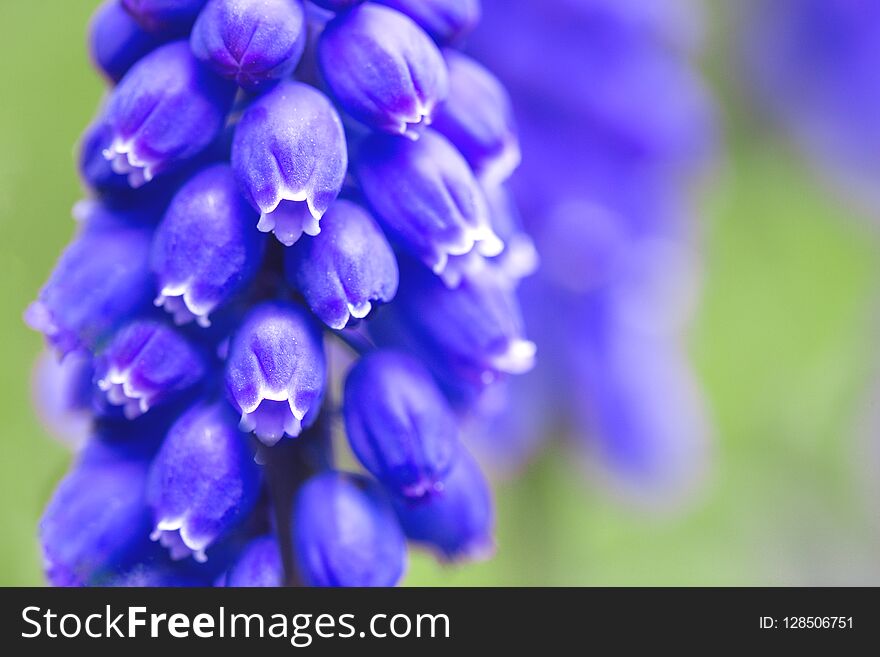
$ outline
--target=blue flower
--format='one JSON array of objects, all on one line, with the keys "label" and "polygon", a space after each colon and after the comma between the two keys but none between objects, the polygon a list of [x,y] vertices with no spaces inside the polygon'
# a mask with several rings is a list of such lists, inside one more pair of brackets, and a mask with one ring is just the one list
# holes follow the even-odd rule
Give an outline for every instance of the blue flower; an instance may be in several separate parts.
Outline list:
[{"label": "blue flower", "polygon": [[[477,20],[477,2],[400,3],[394,8],[353,0],[116,0],[101,7],[93,21],[90,47],[109,87],[108,99],[82,137],[77,161],[86,196],[73,207],[77,234],[25,316],[51,346],[40,363],[33,396],[49,429],[83,451],[47,507],[40,530],[48,580],[58,585],[173,586],[394,585],[406,564],[406,538],[394,507],[421,500],[420,511],[409,519],[414,540],[429,542],[450,557],[465,558],[491,542],[491,503],[485,482],[459,441],[493,382],[530,367],[535,346],[524,336],[515,290],[537,261],[506,187],[517,139],[503,90],[478,64],[446,50]],[[334,447],[343,431],[368,475],[341,474]],[[448,60],[453,71],[453,96],[441,111],[449,86]],[[425,127],[440,115],[442,133]]]},{"label": "blue flower", "polygon": [[42,545],[47,578],[54,586],[80,586],[87,585],[131,563],[147,550],[150,519],[145,493],[148,461],[140,457],[108,446],[100,442],[93,442],[79,458],[53,494],[40,522],[40,541]]},{"label": "blue flower", "polygon": [[157,230],[153,239],[151,264],[156,276],[159,293],[154,303],[165,308],[180,324],[195,319],[200,325],[209,326],[209,315],[231,299],[254,279],[262,260],[265,241],[256,228],[257,215],[239,193],[231,168],[226,164],[217,164],[196,174],[178,191]]},{"label": "blue flower", "polygon": [[111,81],[118,82],[135,63],[162,43],[157,37],[143,30],[122,5],[120,0],[105,0],[96,12],[91,22],[89,37],[90,50],[93,62]]},{"label": "blue flower", "polygon": [[126,174],[132,187],[138,187],[152,180],[154,176],[173,168],[205,150],[220,133],[232,104],[234,86],[207,74],[207,70],[193,56],[186,42],[178,41],[161,47],[147,55],[131,68],[111,94],[103,118],[113,139],[103,154],[116,172]]},{"label": "blue flower", "polygon": [[141,229],[114,226],[84,232],[65,250],[49,280],[41,291],[37,300],[28,309],[26,318],[31,327],[43,333],[52,346],[64,354],[79,348],[95,349],[126,319],[148,305],[153,283],[148,264],[150,242],[148,233]]},{"label": "blue flower", "polygon": [[328,472],[313,477],[303,485],[297,496],[291,523],[298,575],[307,584],[313,586],[394,586],[403,573],[405,565],[405,544],[404,537],[391,506],[375,483],[356,476],[334,472]]},{"label": "blue flower", "polygon": [[231,344],[226,369],[226,385],[231,400],[241,415],[241,428],[246,431],[253,431],[265,444],[272,445],[286,435],[295,437],[316,418],[324,391],[325,379],[325,362],[320,333],[316,324],[303,309],[291,304],[268,302],[254,308],[246,315]]},{"label": "blue flower", "polygon": [[273,231],[279,241],[288,246],[296,242],[303,233],[314,236],[320,232],[320,219],[338,195],[344,179],[347,165],[347,151],[342,123],[335,109],[322,93],[308,85],[284,81],[247,108],[236,130],[232,153],[232,165],[239,183],[247,198],[261,214],[258,227],[263,232]]},{"label": "blue flower", "polygon": [[456,461],[454,466],[440,488],[421,498],[395,498],[395,507],[401,523],[408,538],[434,549],[444,560],[485,559],[495,551],[492,537],[494,525],[494,514],[488,485],[479,467],[469,454],[463,453]]},{"label": "blue flower", "polygon": [[467,254],[474,249],[487,256],[498,255],[504,246],[492,229],[485,197],[470,168],[462,156],[446,138],[429,130],[417,141],[377,134],[372,135],[361,146],[354,167],[365,197],[378,219],[396,242],[439,274],[443,272],[450,256]]},{"label": "blue flower", "polygon": [[287,278],[303,295],[314,313],[328,326],[334,329],[346,328],[352,318],[356,320],[366,318],[375,303],[390,302],[396,294],[399,274],[396,259],[384,235],[369,214],[362,208],[351,201],[341,200],[334,204],[322,220],[322,232],[312,239],[300,241],[285,253]]},{"label": "blue flower", "polygon": [[123,327],[111,340],[96,362],[96,375],[99,388],[105,392],[110,403],[124,407],[125,415],[130,419],[147,412],[150,408],[186,391],[198,383],[207,372],[207,364],[204,355],[181,335],[168,326],[156,321],[142,320],[133,322]]},{"label": "blue flower", "polygon": [[448,92],[448,75],[441,53],[426,34],[412,21],[401,13],[367,2],[341,15],[327,25],[319,41],[318,54],[324,78],[334,97],[351,116],[375,129],[416,139],[422,126],[430,123],[437,104],[445,99]]},{"label": "blue flower", "polygon": [[449,71],[450,85],[449,97],[437,114],[434,123],[434,128],[449,139],[466,159],[477,176],[486,184],[491,186],[507,180],[520,163],[521,155],[509,96],[501,83],[488,71],[472,59],[453,50],[447,50],[445,57]]},{"label": "blue flower", "polygon": [[430,374],[416,359],[396,352],[381,350],[361,358],[346,378],[344,415],[346,429],[352,449],[367,470],[392,491],[403,496],[420,497],[441,486],[458,453],[458,424],[448,403],[431,378]]},{"label": "blue flower", "polygon": [[196,560],[203,561],[207,559],[205,552],[211,545],[245,519],[257,500],[261,475],[245,436],[238,431],[236,417],[224,403],[197,404],[181,417],[170,430],[151,467],[147,493],[154,520],[153,538],[168,548],[174,559],[193,555]]},{"label": "blue flower", "polygon": [[256,91],[267,83],[287,77],[293,72],[302,54],[306,42],[304,10],[300,0],[209,0],[193,27],[191,43],[195,56],[225,78],[235,81],[240,87]]}]

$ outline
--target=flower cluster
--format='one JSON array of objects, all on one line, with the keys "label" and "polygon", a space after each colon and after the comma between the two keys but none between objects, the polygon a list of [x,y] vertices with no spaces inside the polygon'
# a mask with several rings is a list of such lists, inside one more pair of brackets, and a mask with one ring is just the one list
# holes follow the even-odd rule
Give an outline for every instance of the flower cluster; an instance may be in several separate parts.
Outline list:
[{"label": "flower cluster", "polygon": [[[700,20],[692,4],[681,0],[556,0],[514,3],[485,0],[483,21],[471,40],[472,51],[498,73],[514,99],[525,159],[512,184],[526,229],[534,236],[542,269],[524,284],[521,292],[529,331],[543,348],[535,372],[512,381],[488,399],[489,426],[477,423],[475,437],[492,459],[503,457],[514,468],[539,446],[540,438],[555,433],[570,435],[586,452],[592,475],[634,498],[676,498],[700,478],[710,432],[699,393],[681,338],[693,311],[699,274],[689,207],[689,187],[695,173],[709,161],[714,142],[712,108],[691,56],[699,44]],[[492,36],[501,33],[517,47],[505,50]],[[492,420],[493,408],[507,408],[511,409]]]},{"label": "flower cluster", "polygon": [[[462,443],[463,424],[494,384],[531,368],[536,348],[525,336],[516,292],[529,242],[517,223],[504,183],[520,160],[507,92],[484,67],[454,48],[481,17],[478,0],[106,0],[91,22],[91,56],[109,84],[107,97],[81,142],[79,166],[89,196],[75,207],[78,229],[25,318],[44,335],[53,353],[41,361],[37,396],[46,417],[81,449],[47,507],[40,528],[48,579],[55,585],[395,585],[405,569],[407,539],[428,547],[447,560],[481,556],[493,547],[493,502],[484,475]],[[338,470],[348,448],[363,468],[360,474]]]}]

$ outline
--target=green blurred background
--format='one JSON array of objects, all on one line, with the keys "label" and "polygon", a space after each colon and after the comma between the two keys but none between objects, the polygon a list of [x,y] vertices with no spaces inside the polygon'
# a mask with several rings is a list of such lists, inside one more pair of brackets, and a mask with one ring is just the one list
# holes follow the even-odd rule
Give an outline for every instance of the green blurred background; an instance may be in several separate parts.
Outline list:
[{"label": "green blurred background", "polygon": [[[880,436],[869,422],[872,396],[880,396],[874,378],[880,359],[875,312],[880,293],[880,236],[871,221],[837,199],[778,135],[771,134],[746,112],[729,78],[721,29],[710,35],[707,67],[722,102],[728,154],[703,194],[702,227],[706,276],[700,313],[692,332],[692,352],[718,427],[714,466],[707,486],[683,509],[658,514],[620,504],[589,484],[581,470],[560,451],[545,452],[524,477],[498,486],[500,522],[497,558],[482,564],[445,569],[423,555],[414,556],[406,584],[613,585],[880,584]],[[30,403],[30,368],[42,342],[24,326],[20,314],[34,296],[73,229],[69,210],[80,194],[71,154],[77,137],[94,112],[103,84],[88,65],[84,40],[87,19],[95,3],[87,0],[2,0],[0,7],[3,98],[0,107],[1,335],[0,344],[3,456],[0,460],[0,585],[42,584],[36,526],[42,509],[70,456],[41,429]]]}]

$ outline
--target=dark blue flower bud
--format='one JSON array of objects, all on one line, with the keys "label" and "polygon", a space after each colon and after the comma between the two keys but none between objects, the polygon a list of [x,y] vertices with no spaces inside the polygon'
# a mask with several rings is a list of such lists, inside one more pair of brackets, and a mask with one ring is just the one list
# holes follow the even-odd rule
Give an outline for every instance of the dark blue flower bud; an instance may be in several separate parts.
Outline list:
[{"label": "dark blue flower bud", "polygon": [[318,414],[325,384],[325,361],[320,331],[306,311],[294,305],[278,302],[267,302],[250,310],[232,340],[226,366],[226,386],[231,400],[241,415],[241,430],[254,432],[260,440],[269,445],[275,444],[285,435],[296,437]]},{"label": "dark blue flower bud", "polygon": [[365,0],[311,0],[311,2],[318,6],[328,10],[338,12],[343,11],[363,2]]},{"label": "dark blue flower bud", "polygon": [[442,55],[430,38],[411,20],[399,12],[366,2],[328,23],[320,39],[318,53],[322,74],[334,97],[350,115],[372,128],[417,139],[421,127],[430,123],[436,105],[445,99],[448,91],[448,75]]},{"label": "dark blue flower bud", "polygon": [[452,49],[444,52],[449,72],[450,86],[449,97],[435,115],[434,128],[452,142],[468,162],[476,175],[487,185],[496,185],[507,179],[519,165],[521,156],[510,98],[502,84],[489,71],[472,59]]},{"label": "dark blue flower bud", "polygon": [[96,377],[99,388],[105,392],[108,400],[111,404],[124,407],[125,415],[129,420],[147,412],[150,408],[170,399],[191,388],[200,381],[208,369],[204,355],[192,345],[186,338],[169,326],[153,320],[140,320],[128,324],[114,335],[105,351],[98,358],[96,364]]},{"label": "dark blue flower bud", "polygon": [[440,486],[458,453],[458,428],[455,416],[428,372],[417,360],[398,352],[381,350],[361,358],[348,375],[345,384],[344,417],[349,441],[355,454],[367,470],[394,493],[405,496],[420,497]]},{"label": "dark blue flower bud", "polygon": [[406,551],[405,541],[394,512],[376,484],[358,476],[334,472],[328,472],[313,477],[302,486],[296,499],[291,525],[298,574],[304,583],[313,586],[394,586],[400,578],[405,567]]},{"label": "dark blue flower bud", "polygon": [[192,25],[200,11],[205,4],[207,0],[121,0],[124,7],[144,29],[153,32],[175,35],[181,35],[186,33]]},{"label": "dark blue flower bud", "polygon": [[141,27],[124,8],[119,0],[105,0],[95,13],[90,24],[89,44],[93,63],[112,81],[117,83],[137,61],[160,45],[161,41],[155,36],[145,31]]},{"label": "dark blue flower bud", "polygon": [[31,327],[43,333],[50,344],[63,354],[81,347],[93,349],[125,320],[147,307],[153,290],[153,282],[148,265],[150,239],[148,232],[139,229],[115,227],[103,229],[86,230],[65,250],[38,298],[28,309],[25,318]]},{"label": "dark blue flower bud", "polygon": [[479,22],[481,14],[480,0],[376,0],[379,4],[383,4],[393,8],[407,15],[423,28],[436,42],[443,44],[448,44],[459,40],[474,28]]},{"label": "dark blue flower bud", "polygon": [[492,256],[502,252],[503,244],[492,230],[485,198],[467,163],[446,138],[429,130],[417,141],[375,134],[365,141],[355,163],[357,173],[364,195],[385,229],[405,248],[439,274],[445,269],[449,256],[466,254],[475,248],[483,255]]},{"label": "dark blue flower bud", "polygon": [[320,232],[319,221],[341,189],[347,167],[347,149],[341,120],[330,102],[322,93],[310,86],[294,82],[282,82],[247,108],[236,130],[232,151],[232,165],[240,186],[249,200],[261,213],[258,228],[264,232],[272,231],[283,244],[290,246],[304,233],[314,236]]},{"label": "dark blue flower bud", "polygon": [[260,469],[256,464],[246,436],[237,431],[236,419],[226,404],[220,402],[211,404],[202,403],[190,409],[172,426],[150,469],[148,488],[148,501],[153,511],[154,527],[153,538],[169,548],[172,558],[183,558],[192,554],[198,562],[206,559],[205,550],[232,529],[249,514],[257,499],[261,481]]},{"label": "dark blue flower bud", "polygon": [[283,586],[285,579],[280,546],[275,537],[271,535],[265,535],[254,539],[249,542],[234,565],[221,576],[217,583],[218,586],[233,587],[276,587]]},{"label": "dark blue flower bud", "polygon": [[300,0],[209,0],[194,25],[191,37],[191,46],[195,56],[225,78],[232,80],[245,89],[256,90],[268,82],[287,77],[292,74],[303,52],[307,36],[303,6]]},{"label": "dark blue flower bud", "polygon": [[257,215],[239,193],[231,168],[224,163],[202,170],[178,191],[157,230],[153,241],[151,263],[157,278],[159,294],[155,301],[156,305],[163,306],[180,324],[195,319],[202,327],[210,324],[209,315],[252,281],[261,263],[265,245],[265,238],[256,228]]},{"label": "dark blue flower bud", "polygon": [[418,345],[418,349],[445,378],[450,378],[457,384],[465,383],[480,388],[495,381],[499,374],[522,374],[531,369],[535,359],[536,345],[525,338],[520,307],[512,284],[505,274],[482,259],[477,259],[477,270],[465,272],[456,288],[451,289],[429,271],[413,263],[408,263],[401,276],[401,287],[388,319],[404,328],[406,335]]},{"label": "dark blue flower bud", "polygon": [[53,586],[83,586],[120,569],[144,553],[149,547],[148,537],[150,524],[149,511],[144,497],[148,462],[117,453],[97,441],[88,445],[72,469],[61,482],[45,510],[40,523],[40,541],[42,545],[47,579]]},{"label": "dark blue flower bud", "polygon": [[332,329],[343,329],[351,318],[362,319],[370,313],[374,302],[389,302],[396,294],[398,283],[398,270],[395,256],[383,233],[369,214],[357,204],[342,199],[333,204],[322,220],[322,232],[310,240],[302,240],[285,253],[287,278],[303,295],[314,313]]},{"label": "dark blue flower bud", "polygon": [[494,550],[494,509],[488,484],[474,458],[462,451],[451,471],[444,481],[441,489],[419,499],[395,498],[395,507],[407,537],[411,540],[426,544],[436,549],[440,556],[448,560],[488,558]]},{"label": "dark blue flower bud", "polygon": [[139,187],[157,175],[199,154],[220,134],[231,106],[235,89],[234,85],[213,75],[194,58],[186,41],[178,41],[158,48],[136,63],[111,93],[103,118],[112,135],[112,141],[103,156],[112,163],[114,172],[127,174],[130,186]]}]

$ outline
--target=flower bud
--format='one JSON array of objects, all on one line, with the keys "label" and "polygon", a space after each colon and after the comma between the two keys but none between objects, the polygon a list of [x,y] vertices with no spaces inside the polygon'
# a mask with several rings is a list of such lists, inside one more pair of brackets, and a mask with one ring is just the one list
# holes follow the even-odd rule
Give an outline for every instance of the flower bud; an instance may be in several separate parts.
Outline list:
[{"label": "flower bud", "polygon": [[40,536],[47,579],[54,586],[83,586],[121,569],[149,549],[149,512],[144,497],[147,472],[147,461],[113,450],[97,440],[88,445],[73,467],[56,489],[40,520]]},{"label": "flower bud", "polygon": [[155,176],[199,154],[220,134],[231,106],[235,90],[234,85],[215,77],[194,58],[186,41],[179,41],[159,47],[135,64],[110,95],[103,119],[113,138],[103,155],[111,163],[115,172],[126,174],[131,187],[138,187],[150,181]]},{"label": "flower bud", "polygon": [[285,435],[296,437],[318,414],[325,384],[325,363],[320,331],[306,311],[293,305],[280,302],[266,302],[251,310],[234,336],[230,348],[226,369],[226,386],[232,403],[241,414],[241,430],[254,432],[266,445],[274,445]]},{"label": "flower bud", "polygon": [[115,226],[84,231],[63,253],[48,281],[26,312],[25,319],[31,327],[43,333],[50,344],[63,355],[78,348],[93,349],[124,321],[147,308],[154,284],[148,266],[149,235],[145,230]]},{"label": "flower bud", "polygon": [[209,0],[194,25],[191,37],[191,47],[196,57],[220,75],[251,91],[257,90],[269,82],[290,76],[302,55],[306,41],[306,30],[304,10],[300,0]]},{"label": "flower bud", "polygon": [[90,25],[89,42],[92,61],[112,82],[118,82],[137,61],[160,45],[161,40],[145,31],[140,26],[124,8],[119,0],[105,0],[95,12]]},{"label": "flower bud", "polygon": [[459,40],[474,28],[480,20],[481,13],[480,0],[375,0],[379,3],[395,9],[411,18],[438,43],[448,44]]},{"label": "flower bud", "polygon": [[303,234],[316,235],[320,232],[319,220],[340,192],[347,168],[347,151],[344,132],[340,118],[327,98],[311,86],[294,82],[282,82],[247,108],[236,130],[232,151],[232,166],[241,188],[252,205],[262,213],[257,227],[264,232],[274,232],[278,240],[289,247]]},{"label": "flower bud", "polygon": [[275,537],[271,535],[266,535],[251,540],[246,546],[235,564],[221,576],[217,583],[218,586],[231,587],[276,587],[283,586],[285,579],[280,547]]},{"label": "flower bud", "polygon": [[356,172],[365,197],[387,232],[407,250],[439,274],[445,269],[449,256],[466,254],[475,248],[483,255],[492,256],[502,252],[503,244],[491,228],[486,200],[467,163],[446,138],[429,130],[417,142],[381,135],[373,135],[364,142],[356,162]]},{"label": "flower bud", "polygon": [[442,488],[420,499],[394,498],[395,508],[408,539],[432,546],[445,560],[485,559],[493,553],[494,512],[489,486],[476,461],[463,450],[449,474],[444,480]]},{"label": "flower bud", "polygon": [[252,281],[261,263],[265,245],[265,238],[256,228],[257,215],[239,193],[231,168],[223,163],[203,170],[183,186],[175,196],[156,232],[152,246],[151,263],[157,278],[159,294],[155,301],[157,306],[164,306],[179,324],[195,319],[202,326],[210,325],[209,315]]},{"label": "flower bud", "polygon": [[444,53],[449,71],[450,87],[449,97],[436,114],[434,128],[449,139],[468,162],[476,175],[485,185],[496,185],[507,179],[519,165],[521,156],[510,98],[503,86],[491,73],[471,58],[452,50],[448,50]]},{"label": "flower bud", "polygon": [[106,393],[107,399],[111,404],[124,407],[125,415],[129,420],[147,412],[150,408],[181,394],[199,382],[208,371],[204,355],[185,338],[172,328],[154,320],[139,320],[126,325],[114,335],[105,351],[101,353],[96,362],[96,377],[99,388]]},{"label": "flower bud", "polygon": [[192,554],[197,561],[206,561],[205,550],[226,534],[248,515],[257,500],[261,479],[260,469],[256,464],[246,436],[238,431],[235,417],[224,402],[201,403],[191,408],[172,426],[150,469],[147,498],[153,511],[154,527],[152,538],[168,548],[173,559],[183,558]]},{"label": "flower bud", "polygon": [[406,552],[405,541],[393,511],[376,484],[357,476],[334,472],[327,472],[313,477],[302,486],[296,500],[291,523],[295,557],[299,576],[305,584],[312,586],[338,587],[394,586],[404,571]]},{"label": "flower bud", "polygon": [[325,324],[334,329],[343,329],[351,318],[361,319],[367,316],[376,302],[389,302],[396,294],[398,283],[398,270],[395,256],[380,228],[365,210],[351,201],[341,200],[333,204],[322,220],[322,232],[311,239],[300,241],[285,253],[287,279],[302,293],[312,310]]},{"label": "flower bud", "polygon": [[395,494],[416,497],[428,494],[440,485],[452,466],[458,452],[458,428],[455,416],[428,372],[416,359],[391,351],[377,351],[361,358],[348,375],[345,384],[344,417],[349,441],[355,454],[367,470]]},{"label": "flower bud", "polygon": [[521,374],[530,370],[534,364],[536,348],[534,343],[525,338],[520,308],[512,285],[502,271],[483,262],[476,275],[466,272],[455,289],[450,289],[438,278],[416,263],[408,263],[402,272],[400,290],[395,302],[389,309],[393,309],[389,321],[403,329],[409,339],[415,342],[419,354],[424,354],[441,378],[480,389],[495,381],[500,374]]},{"label": "flower bud", "polygon": [[120,0],[125,8],[143,28],[151,32],[169,35],[181,35],[186,33],[192,25],[200,11],[205,4],[206,0]]},{"label": "flower bud", "polygon": [[324,78],[334,97],[350,115],[372,128],[417,139],[421,127],[430,123],[436,105],[445,99],[448,91],[447,70],[441,53],[427,35],[408,17],[386,7],[366,3],[340,15],[328,24],[321,37],[318,47],[319,64]]}]

